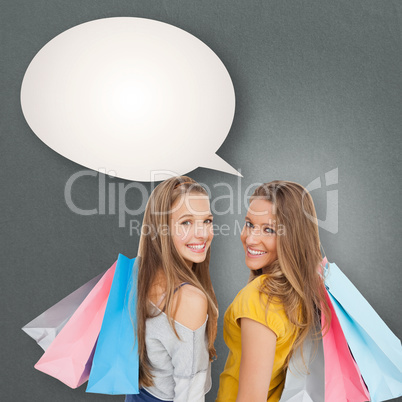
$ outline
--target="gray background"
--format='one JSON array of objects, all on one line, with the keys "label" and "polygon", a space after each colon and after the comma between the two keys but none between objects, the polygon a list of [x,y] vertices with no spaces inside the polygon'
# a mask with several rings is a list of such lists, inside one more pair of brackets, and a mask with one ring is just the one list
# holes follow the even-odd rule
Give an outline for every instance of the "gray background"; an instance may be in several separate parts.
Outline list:
[{"label": "gray background", "polygon": [[[117,215],[79,216],[70,211],[64,200],[64,186],[69,177],[83,168],[51,150],[34,135],[23,118],[19,102],[20,85],[28,64],[41,47],[58,34],[75,25],[98,18],[128,16],[151,18],[172,24],[194,34],[217,53],[231,74],[237,97],[236,114],[232,128],[218,154],[242,172],[240,195],[250,184],[281,178],[307,184],[320,176],[325,186],[312,193],[320,219],[326,217],[326,193],[324,173],[339,168],[339,183],[330,187],[339,191],[339,231],[335,235],[321,229],[321,240],[330,261],[336,262],[359,289],[398,337],[402,337],[401,303],[401,219],[400,204],[402,100],[401,2],[380,0],[308,1],[171,0],[167,1],[78,0],[2,0],[1,23],[1,251],[2,319],[1,400],[6,401],[109,401],[123,398],[85,394],[83,387],[75,391],[32,368],[41,355],[41,349],[20,330],[22,326],[64,296],[111,265],[120,252],[132,258],[137,254],[138,236],[119,226]],[[216,346],[220,358],[213,365],[213,388],[206,401],[214,400],[227,352],[222,337],[222,320],[225,309],[248,277],[239,236],[233,233],[235,221],[244,219],[244,205],[241,210],[215,217],[215,223],[230,225],[230,236],[216,236],[212,246],[211,273],[221,310]],[[190,175],[212,188],[212,198],[229,193],[227,189],[213,185],[224,181],[235,188],[235,206],[239,199],[238,178],[216,171],[198,168]],[[76,205],[95,209],[98,201],[98,178],[88,176],[76,182],[73,194]],[[140,204],[139,192],[128,192],[128,204],[133,208]],[[215,204],[221,212],[228,208],[227,199]],[[129,183],[123,180],[107,178],[107,183]]]}]

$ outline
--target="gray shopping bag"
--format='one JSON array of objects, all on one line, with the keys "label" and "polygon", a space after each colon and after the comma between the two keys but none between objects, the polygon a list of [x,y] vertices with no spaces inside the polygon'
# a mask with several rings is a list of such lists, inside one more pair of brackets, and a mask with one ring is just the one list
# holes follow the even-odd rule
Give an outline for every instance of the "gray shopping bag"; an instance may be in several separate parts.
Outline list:
[{"label": "gray shopping bag", "polygon": [[311,336],[309,335],[306,339],[303,346],[303,354],[305,366],[301,357],[300,348],[294,353],[290,361],[287,371],[284,389],[281,397],[280,402],[324,402],[325,398],[325,373],[323,347],[322,338],[317,343],[315,347]]},{"label": "gray shopping bag", "polygon": [[35,340],[42,349],[46,350],[74,313],[90,292],[99,281],[104,274],[104,272],[86,283],[76,290],[51,307],[27,324],[22,328],[29,336]]}]

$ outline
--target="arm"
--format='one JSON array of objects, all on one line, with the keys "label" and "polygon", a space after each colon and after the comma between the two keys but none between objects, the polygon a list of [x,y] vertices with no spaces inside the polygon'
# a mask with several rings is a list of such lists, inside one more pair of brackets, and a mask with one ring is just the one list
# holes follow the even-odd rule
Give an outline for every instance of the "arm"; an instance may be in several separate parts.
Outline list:
[{"label": "arm", "polygon": [[276,343],[276,334],[266,326],[248,318],[241,318],[241,343],[242,351],[239,378],[239,388],[236,402],[266,402],[272,373]]},{"label": "arm", "polygon": [[208,306],[205,294],[197,288],[191,285],[185,285],[177,291],[174,299],[174,303],[179,302],[174,318],[179,323],[192,330],[196,330],[203,325],[206,319]]},{"label": "arm", "polygon": [[172,355],[173,377],[175,384],[173,402],[203,402],[205,393],[208,389],[210,381],[210,367],[208,347],[205,324],[207,316],[207,310],[208,306],[206,297],[202,291],[190,285],[185,285],[177,292],[178,296],[178,305],[174,320],[182,325],[186,328],[176,325],[181,341],[178,341],[176,350]]}]

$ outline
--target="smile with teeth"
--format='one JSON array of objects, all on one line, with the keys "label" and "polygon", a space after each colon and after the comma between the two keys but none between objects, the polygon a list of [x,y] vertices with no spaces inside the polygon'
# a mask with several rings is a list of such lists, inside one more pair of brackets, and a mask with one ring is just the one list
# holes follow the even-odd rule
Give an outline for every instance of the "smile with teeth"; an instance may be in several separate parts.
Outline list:
[{"label": "smile with teeth", "polygon": [[203,252],[205,250],[206,242],[199,244],[187,244],[186,246],[191,250],[194,252]]},{"label": "smile with teeth", "polygon": [[250,255],[257,256],[266,254],[267,252],[264,251],[254,250],[248,247],[247,246],[247,251]]}]

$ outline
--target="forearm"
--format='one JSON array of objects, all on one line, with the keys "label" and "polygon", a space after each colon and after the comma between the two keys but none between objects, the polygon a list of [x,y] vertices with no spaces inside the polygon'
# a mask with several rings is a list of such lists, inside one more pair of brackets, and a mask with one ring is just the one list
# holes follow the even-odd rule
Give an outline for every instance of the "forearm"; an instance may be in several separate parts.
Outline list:
[{"label": "forearm", "polygon": [[238,395],[237,396],[236,402],[251,402],[249,401],[258,402],[266,402],[267,400],[267,396],[266,394],[262,394],[258,392],[254,392],[251,388],[243,392],[239,391]]}]

